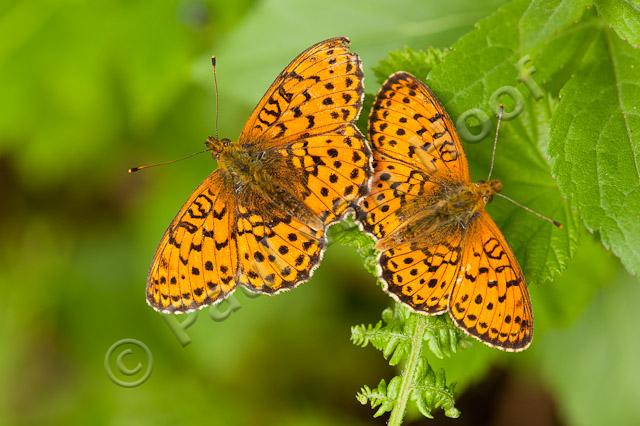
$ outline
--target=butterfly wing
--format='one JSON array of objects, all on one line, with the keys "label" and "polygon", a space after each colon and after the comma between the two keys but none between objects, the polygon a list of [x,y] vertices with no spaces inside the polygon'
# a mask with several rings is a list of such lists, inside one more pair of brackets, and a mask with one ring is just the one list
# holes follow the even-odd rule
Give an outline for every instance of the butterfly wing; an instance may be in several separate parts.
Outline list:
[{"label": "butterfly wing", "polygon": [[216,170],[197,188],[175,217],[164,234],[156,251],[147,280],[147,301],[154,309],[164,312],[187,312],[224,299],[236,288],[235,271],[237,267],[236,242],[232,234],[235,222],[234,201],[222,170]]},{"label": "butterfly wing", "polygon": [[367,193],[371,174],[371,157],[367,142],[354,125],[342,125],[336,129],[328,130],[320,134],[309,136],[302,140],[293,142],[286,146],[273,151],[282,158],[289,186],[302,188],[297,192],[305,205],[326,224],[330,224],[344,215],[348,208],[354,206],[357,200]]},{"label": "butterfly wing", "polygon": [[388,78],[379,91],[369,117],[369,135],[373,147],[374,171],[370,194],[360,202],[360,219],[366,229],[378,238],[382,238],[400,226],[402,219],[398,215],[398,210],[409,204],[415,197],[433,192],[441,180],[469,183],[468,164],[455,128],[447,113],[428,87],[409,73],[399,71]]},{"label": "butterfly wing", "polygon": [[266,203],[260,195],[250,192],[242,195],[238,203],[236,230],[236,242],[238,249],[238,281],[251,291],[270,294],[290,289],[307,280],[319,264],[326,245],[324,228],[317,229],[311,224],[305,223],[302,218],[283,212],[278,205]]},{"label": "butterfly wing", "polygon": [[276,165],[282,165],[282,174],[275,170],[274,175],[286,175],[288,185],[305,189],[298,192],[305,205],[326,224],[332,223],[343,215],[354,202],[367,192],[371,172],[371,154],[368,143],[353,123],[360,113],[363,95],[363,76],[360,60],[357,55],[349,52],[349,39],[342,37],[327,40],[310,47],[293,60],[276,79],[258,105],[243,129],[239,142],[251,149],[263,150],[267,157],[277,155],[285,161],[271,161]]},{"label": "butterfly wing", "polygon": [[349,40],[345,36],[326,40],[310,47],[295,58],[277,77],[258,104],[244,127],[239,139],[241,144],[250,145],[258,145],[265,149],[272,146],[282,146],[289,142],[304,139],[304,135],[317,135],[355,121],[360,113],[363,94],[361,61],[357,55],[349,51]]},{"label": "butterfly wing", "polygon": [[326,242],[324,232],[306,212],[329,224],[343,215],[352,204],[366,192],[371,174],[370,151],[367,142],[353,123],[360,113],[363,94],[361,65],[358,56],[349,52],[347,38],[334,38],[314,45],[295,58],[276,79],[251,115],[240,136],[238,143],[268,170],[271,188],[279,191],[285,187],[305,206],[302,217],[298,217],[267,201],[269,197],[249,191],[236,192],[225,171],[216,171],[197,189],[178,214],[163,237],[151,267],[147,285],[147,299],[154,308],[168,312],[185,312],[222,300],[240,283],[257,292],[271,293],[290,288],[307,279],[319,262]]},{"label": "butterfly wing", "polygon": [[188,312],[223,300],[240,284],[255,292],[272,293],[288,289],[308,279],[319,262],[326,244],[324,229],[316,230],[302,221],[280,211],[277,206],[268,206],[255,194],[249,192],[233,197],[229,180],[224,171],[216,170],[196,190],[182,208],[165,233],[156,252],[147,281],[147,300],[154,309],[164,312]]},{"label": "butterfly wing", "polygon": [[432,175],[451,175],[464,182],[469,182],[468,164],[458,136],[450,117],[429,88],[414,76],[405,72],[398,72],[391,75],[382,86],[377,95],[369,117],[369,131],[372,143],[377,153],[385,154],[387,158],[409,165],[412,169],[424,171]]},{"label": "butterfly wing", "polygon": [[489,345],[508,351],[518,351],[526,349],[530,345],[533,335],[533,316],[531,304],[523,273],[516,259],[504,237],[492,219],[486,212],[482,212],[480,217],[476,219],[465,237],[463,257],[459,282],[454,286],[449,303],[449,311],[456,324],[472,336]]},{"label": "butterfly wing", "polygon": [[447,241],[417,246],[413,244],[404,244],[382,251],[379,258],[380,277],[387,291],[397,300],[408,305],[418,312],[428,314],[438,314],[448,310],[448,300],[459,271],[462,254],[462,235],[453,235]]}]

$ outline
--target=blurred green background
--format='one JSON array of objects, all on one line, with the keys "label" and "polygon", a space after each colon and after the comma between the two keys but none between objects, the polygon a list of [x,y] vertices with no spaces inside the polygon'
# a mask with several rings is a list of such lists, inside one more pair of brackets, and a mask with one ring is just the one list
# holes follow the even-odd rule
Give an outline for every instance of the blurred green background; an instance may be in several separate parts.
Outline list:
[{"label": "blurred green background", "polygon": [[[220,96],[220,135],[234,139],[267,85],[298,51],[329,36],[348,35],[364,62],[368,94],[376,91],[371,68],[391,50],[403,47],[448,47],[504,2],[497,0],[311,1],[275,0],[207,1],[44,0],[0,3],[0,285],[3,298],[0,316],[0,424],[94,424],[335,425],[384,424],[384,419],[372,420],[370,408],[359,405],[354,396],[362,384],[372,385],[395,374],[376,350],[357,348],[348,341],[351,324],[376,322],[390,301],[364,270],[358,256],[346,247],[332,245],[311,282],[276,298],[236,296],[237,308],[223,321],[214,321],[203,310],[187,332],[190,342],[184,347],[163,318],[145,305],[144,290],[146,272],[159,238],[180,205],[215,165],[208,155],[132,176],[125,173],[129,166],[175,158],[202,148],[206,136],[214,132],[214,98],[209,56],[217,55]],[[629,313],[637,310],[640,287],[601,246],[586,236],[572,265],[553,284],[531,287],[538,330],[532,348],[522,354],[506,354],[477,345],[435,365],[446,369],[448,380],[458,382],[460,420],[445,419],[439,412],[433,424],[640,424],[640,343]],[[135,338],[147,345],[155,360],[149,379],[136,388],[114,385],[104,368],[106,350],[122,338]],[[129,367],[146,360],[139,351],[124,359]],[[414,425],[428,422],[415,416]]]}]

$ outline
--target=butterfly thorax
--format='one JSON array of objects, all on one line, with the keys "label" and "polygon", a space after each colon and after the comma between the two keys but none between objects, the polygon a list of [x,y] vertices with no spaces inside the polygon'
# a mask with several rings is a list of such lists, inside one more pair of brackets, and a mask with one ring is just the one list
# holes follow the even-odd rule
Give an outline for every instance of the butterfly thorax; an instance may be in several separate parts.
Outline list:
[{"label": "butterfly thorax", "polygon": [[442,218],[459,218],[462,222],[467,223],[491,201],[494,194],[500,191],[502,187],[501,181],[495,180],[489,181],[481,181],[465,185],[455,186],[448,190],[439,191],[440,200],[436,195],[436,214]]},{"label": "butterfly thorax", "polygon": [[378,241],[377,245],[380,250],[396,245],[400,242],[413,244],[429,240],[433,245],[449,238],[454,234],[464,232],[492,198],[495,193],[500,191],[502,187],[501,181],[492,180],[467,184],[462,182],[440,182],[437,189],[427,195],[414,198],[409,200],[399,217],[401,224],[391,233]]},{"label": "butterfly thorax", "polygon": [[210,137],[206,144],[212,151],[228,183],[236,194],[254,203],[259,203],[258,208],[266,211],[281,210],[286,214],[297,217],[316,229],[322,228],[322,223],[305,205],[302,200],[304,190],[291,183],[291,170],[287,165],[283,157],[276,152],[259,150],[253,146],[237,143],[233,143],[226,139],[220,140]]},{"label": "butterfly thorax", "polygon": [[239,190],[255,189],[260,192],[269,193],[273,181],[273,177],[267,170],[269,160],[265,152],[254,149],[250,146],[246,146],[239,143],[234,143],[227,139],[218,139],[214,137],[209,137],[205,144],[217,161],[219,169],[233,182],[234,189]]},{"label": "butterfly thorax", "polygon": [[229,175],[233,177],[233,179],[238,186],[244,187],[257,185],[259,187],[263,187],[268,184],[268,176],[266,175],[260,154],[235,143],[229,144],[222,149],[216,156],[219,168],[223,170]]}]

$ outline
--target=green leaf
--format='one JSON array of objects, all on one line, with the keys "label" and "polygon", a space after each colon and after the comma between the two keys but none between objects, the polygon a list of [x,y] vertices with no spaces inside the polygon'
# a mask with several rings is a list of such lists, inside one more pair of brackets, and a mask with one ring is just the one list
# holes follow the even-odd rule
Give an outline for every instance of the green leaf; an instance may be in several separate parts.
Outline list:
[{"label": "green leaf", "polygon": [[584,55],[597,36],[602,25],[602,20],[591,11],[584,14],[582,20],[551,37],[523,56],[519,79],[522,82],[533,87],[539,86],[542,93],[546,92],[557,98],[560,90],[569,79],[580,64]]},{"label": "green leaf", "polygon": [[519,22],[520,38],[520,44],[523,51],[532,49],[540,43],[556,34],[580,19],[585,10],[592,4],[592,0],[533,0],[522,15]]},{"label": "green leaf", "polygon": [[376,267],[377,269],[377,259],[378,253],[375,248],[375,244],[372,238],[360,230],[358,226],[351,217],[348,217],[341,222],[335,224],[328,230],[329,239],[330,243],[340,243],[354,248],[358,254],[362,257],[365,269],[374,276],[377,276]]},{"label": "green leaf", "polygon": [[402,374],[393,378],[387,385],[383,379],[374,390],[365,385],[356,397],[363,404],[370,403],[372,408],[378,408],[374,417],[393,411],[391,418],[401,421],[407,401],[412,400],[424,416],[432,419],[432,410],[442,408],[448,417],[458,417],[460,413],[455,407],[454,390],[452,385],[447,385],[444,370],[439,370],[437,375],[429,365],[425,352],[424,342],[434,354],[441,358],[455,352],[458,346],[466,347],[469,343],[469,338],[452,324],[448,316],[428,317],[413,313],[402,305],[396,303],[393,309],[386,309],[383,313],[383,320],[374,326],[357,326],[352,328],[352,342],[363,347],[369,344],[382,351],[391,366],[403,363]]},{"label": "green leaf", "polygon": [[364,347],[370,344],[382,352],[385,358],[389,360],[389,365],[397,365],[406,358],[411,349],[412,340],[417,321],[425,321],[424,328],[423,341],[434,355],[440,359],[452,356],[460,347],[464,348],[470,345],[471,339],[452,323],[448,315],[432,316],[428,317],[414,313],[403,305],[395,303],[393,309],[388,308],[383,311],[382,318],[375,326],[367,325],[354,326],[351,330],[351,339],[354,344]]},{"label": "green leaf", "polygon": [[[491,118],[499,101],[504,101],[507,112],[514,108],[515,100],[508,97],[492,99],[501,89],[521,100],[522,111],[514,120],[504,122],[500,133],[493,177],[502,180],[505,194],[532,208],[560,221],[565,225],[562,231],[504,200],[496,199],[488,209],[504,233],[522,266],[530,285],[551,281],[565,268],[572,257],[578,242],[579,233],[572,209],[563,199],[552,177],[549,162],[545,152],[548,143],[550,119],[554,103],[546,97],[536,101],[531,91],[518,80],[521,70],[517,63],[522,59],[519,43],[519,28],[516,24],[527,9],[528,2],[519,0],[508,4],[490,17],[480,22],[474,31],[465,36],[453,46],[452,51],[429,74],[428,82],[454,120],[467,111],[478,108]],[[492,132],[488,132],[487,136],[478,143],[463,142],[465,151],[469,159],[471,175],[476,179],[486,179],[490,160]]]},{"label": "green leaf", "polygon": [[393,410],[399,391],[401,381],[399,376],[392,378],[387,387],[386,381],[382,379],[376,388],[372,389],[366,385],[361,388],[360,392],[356,396],[356,398],[363,406],[370,402],[371,408],[379,407],[372,417],[378,417],[387,412],[391,412]]},{"label": "green leaf", "polygon": [[637,76],[640,65],[640,53],[608,30],[602,30],[598,38],[585,55],[584,64],[561,91],[561,99],[553,119],[549,150],[553,160],[553,171],[563,192],[575,206],[588,229],[599,234],[603,244],[617,255],[629,271],[637,274],[640,270],[640,224],[637,213],[640,209],[640,86]]},{"label": "green leaf", "polygon": [[446,51],[431,47],[426,50],[416,50],[406,47],[403,49],[389,52],[388,57],[379,62],[373,69],[373,71],[379,84],[382,84],[393,72],[404,70],[411,70],[412,74],[422,79],[425,79],[430,70],[445,57]]},{"label": "green leaf", "polygon": [[635,0],[595,0],[599,14],[606,19],[608,23],[620,37],[635,47],[640,47],[640,4]]},{"label": "green leaf", "polygon": [[389,361],[389,365],[395,366],[405,359],[411,348],[411,332],[415,326],[415,321],[405,321],[405,318],[395,314],[394,310],[388,308],[383,311],[383,319],[386,324],[380,321],[374,326],[367,326],[363,325],[351,327],[351,339],[353,343],[359,346],[364,347],[370,344],[379,350],[383,352],[383,356]]},{"label": "green leaf", "polygon": [[455,407],[454,392],[454,385],[447,385],[445,376],[445,372],[442,368],[436,373],[425,360],[421,360],[418,365],[415,381],[416,385],[412,387],[411,394],[411,398],[416,404],[421,414],[428,418],[433,418],[432,411],[435,407],[443,409],[446,416],[450,418],[458,418],[461,412]]}]

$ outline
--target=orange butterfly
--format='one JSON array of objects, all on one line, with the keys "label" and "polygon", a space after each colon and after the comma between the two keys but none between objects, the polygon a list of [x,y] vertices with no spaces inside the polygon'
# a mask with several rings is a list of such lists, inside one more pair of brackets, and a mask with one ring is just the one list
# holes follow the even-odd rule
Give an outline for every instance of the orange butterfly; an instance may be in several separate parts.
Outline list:
[{"label": "orange butterfly", "polygon": [[496,180],[471,182],[466,158],[452,122],[447,113],[426,85],[405,71],[390,76],[379,91],[369,119],[369,135],[373,147],[374,171],[371,193],[359,203],[359,218],[365,229],[377,239],[377,247],[381,252],[378,260],[380,277],[391,296],[422,314],[433,315],[448,311],[455,323],[468,334],[491,346],[508,351],[521,351],[530,345],[533,332],[533,317],[531,304],[523,273],[504,237],[484,207],[503,186]]},{"label": "orange butterfly", "polygon": [[353,123],[360,113],[363,95],[363,76],[359,56],[348,51],[349,39],[333,38],[314,45],[295,58],[278,76],[252,113],[237,142],[209,137],[206,144],[218,161],[218,167],[194,192],[167,229],[156,251],[147,280],[147,301],[154,309],[164,312],[188,312],[222,300],[240,285],[254,292],[273,293],[290,289],[308,280],[320,261],[326,244],[325,227],[344,216],[368,190],[368,183],[372,173],[368,143]]}]

